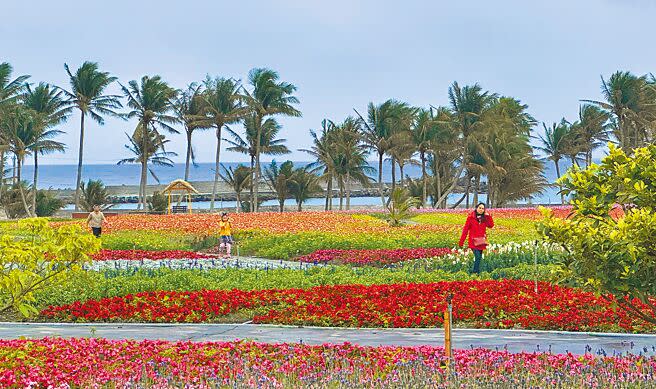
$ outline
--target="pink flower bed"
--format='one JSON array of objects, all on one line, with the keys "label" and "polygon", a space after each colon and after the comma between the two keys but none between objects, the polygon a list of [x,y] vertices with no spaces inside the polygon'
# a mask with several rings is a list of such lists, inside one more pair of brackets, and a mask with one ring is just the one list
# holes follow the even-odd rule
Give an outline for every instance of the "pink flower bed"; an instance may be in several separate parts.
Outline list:
[{"label": "pink flower bed", "polygon": [[140,341],[126,340],[45,338],[37,340],[0,340],[0,385],[4,388],[47,387],[54,388],[111,386],[118,388],[146,387],[167,388],[172,387],[203,388],[240,385],[248,387],[343,387],[384,386],[407,387],[437,387],[448,383],[460,388],[475,384],[501,384],[505,387],[556,385],[560,387],[578,387],[584,383],[593,387],[612,387],[620,383],[637,383],[648,386],[654,384],[655,358],[642,356],[598,357],[588,354],[584,355],[535,353],[512,353],[482,349],[454,351],[455,374],[448,376],[443,366],[445,360],[442,348],[430,346],[406,347],[364,347],[346,343],[338,345],[267,344],[248,342],[174,342],[151,340]]},{"label": "pink flower bed", "polygon": [[447,248],[403,248],[401,249],[380,249],[342,250],[334,249],[318,250],[310,254],[299,257],[298,260],[302,262],[317,263],[352,264],[359,265],[384,265],[414,259],[429,258],[441,256],[451,253],[453,249]]}]

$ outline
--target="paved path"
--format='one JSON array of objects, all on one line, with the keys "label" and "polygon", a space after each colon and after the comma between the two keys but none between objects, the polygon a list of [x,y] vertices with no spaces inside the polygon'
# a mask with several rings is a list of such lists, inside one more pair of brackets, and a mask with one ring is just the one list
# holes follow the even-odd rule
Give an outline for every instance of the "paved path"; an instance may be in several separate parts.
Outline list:
[{"label": "paved path", "polygon": [[[381,345],[397,345],[401,346],[422,345],[443,345],[443,329],[369,329],[302,327],[246,324],[120,324],[95,323],[91,324],[49,323],[0,323],[0,339],[14,339],[22,336],[33,338],[60,336],[65,337],[89,337],[93,336],[114,339],[150,339],[212,341],[227,341],[242,339],[273,343],[282,342],[300,342],[310,344],[335,343],[350,342],[355,344],[376,346]],[[554,353],[572,352],[578,355],[587,352],[612,354],[629,352],[656,355],[656,335],[609,334],[544,331],[495,330],[475,329],[455,329],[453,333],[454,348],[482,347],[492,349],[505,349],[512,352],[550,351]]]}]

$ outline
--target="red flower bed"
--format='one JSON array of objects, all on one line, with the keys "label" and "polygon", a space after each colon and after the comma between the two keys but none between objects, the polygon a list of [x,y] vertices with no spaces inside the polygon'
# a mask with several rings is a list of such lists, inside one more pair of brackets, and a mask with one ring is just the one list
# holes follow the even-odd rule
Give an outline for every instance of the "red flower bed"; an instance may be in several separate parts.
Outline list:
[{"label": "red flower bed", "polygon": [[5,388],[91,388],[104,387],[127,388],[175,388],[253,387],[264,388],[299,387],[496,387],[625,387],[653,387],[656,358],[634,355],[606,357],[596,357],[591,354],[582,355],[541,353],[512,353],[482,349],[453,351],[455,375],[447,375],[443,365],[445,360],[442,348],[433,346],[399,347],[391,346],[371,347],[348,344],[270,344],[247,342],[174,342],[155,340],[134,341],[128,340],[46,338],[23,340],[0,340],[0,387]]},{"label": "red flower bed", "polygon": [[299,257],[298,260],[302,262],[315,263],[326,263],[366,265],[382,265],[415,259],[437,257],[451,253],[453,249],[447,248],[403,248],[401,249],[341,250],[336,249],[318,250],[310,254]]},{"label": "red flower bed", "polygon": [[213,256],[195,252],[178,250],[158,251],[136,250],[108,250],[104,249],[92,256],[92,259],[97,261],[108,260],[138,260],[147,259],[152,260],[175,259],[196,259],[213,258]]},{"label": "red flower bed", "polygon": [[354,285],[321,286],[308,289],[266,290],[243,291],[239,290],[205,290],[190,292],[145,292],[127,296],[94,300],[45,309],[41,314],[42,319],[65,321],[131,321],[154,322],[217,322],[232,314],[250,315],[255,323],[271,323],[297,325],[387,327],[432,327],[441,325],[445,304],[444,297],[450,293],[454,294],[454,321],[456,325],[489,328],[514,328],[584,331],[653,331],[655,327],[627,314],[624,310],[614,308],[612,301],[575,289],[539,283],[539,293],[533,293],[533,282],[513,280],[487,281],[440,282],[428,284]]}]

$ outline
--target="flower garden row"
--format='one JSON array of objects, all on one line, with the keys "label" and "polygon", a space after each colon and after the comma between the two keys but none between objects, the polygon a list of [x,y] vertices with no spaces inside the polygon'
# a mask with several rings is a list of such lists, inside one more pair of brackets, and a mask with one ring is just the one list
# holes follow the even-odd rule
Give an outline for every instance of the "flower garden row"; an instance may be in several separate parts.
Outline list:
[{"label": "flower garden row", "polygon": [[561,287],[541,282],[535,294],[533,282],[520,280],[482,281],[473,280],[424,284],[349,285],[320,286],[306,289],[230,290],[203,290],[191,292],[156,291],[50,307],[41,312],[41,319],[80,322],[105,321],[178,322],[219,322],[236,318],[252,319],[254,323],[268,323],[302,325],[372,327],[432,327],[441,325],[446,295],[454,294],[454,322],[456,326],[491,328],[514,328],[551,330],[652,332],[656,328],[615,307],[612,299],[601,297],[572,288]]},{"label": "flower garden row", "polygon": [[411,347],[363,347],[349,344],[333,345],[266,344],[247,342],[215,342],[117,341],[101,339],[78,339],[46,338],[39,340],[0,340],[0,386],[7,388],[42,387],[97,387],[104,384],[117,388],[140,387],[261,387],[341,387],[347,384],[352,387],[464,387],[485,385],[511,387],[542,387],[546,384],[556,387],[621,387],[635,385],[651,386],[655,383],[656,358],[643,356],[599,357],[589,354],[578,356],[570,354],[526,353],[511,354],[507,352],[479,349],[454,351],[455,371],[444,370],[445,359],[443,349],[429,346]]}]

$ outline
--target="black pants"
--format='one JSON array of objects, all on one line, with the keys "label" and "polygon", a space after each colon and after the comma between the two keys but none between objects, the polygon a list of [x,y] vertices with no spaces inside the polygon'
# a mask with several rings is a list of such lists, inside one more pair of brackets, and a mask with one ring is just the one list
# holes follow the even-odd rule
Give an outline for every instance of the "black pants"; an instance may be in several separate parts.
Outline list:
[{"label": "black pants", "polygon": [[477,274],[480,273],[480,264],[482,259],[482,255],[483,251],[481,250],[473,249],[474,257],[474,263],[472,272]]},{"label": "black pants", "polygon": [[98,238],[101,236],[101,228],[99,227],[92,227],[92,232],[95,237]]}]

